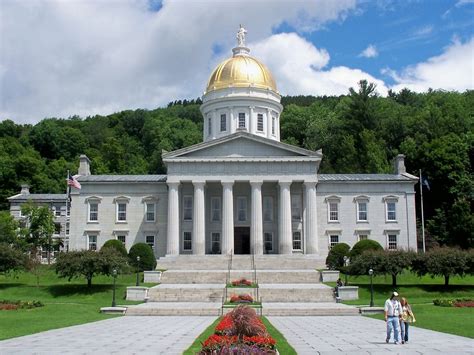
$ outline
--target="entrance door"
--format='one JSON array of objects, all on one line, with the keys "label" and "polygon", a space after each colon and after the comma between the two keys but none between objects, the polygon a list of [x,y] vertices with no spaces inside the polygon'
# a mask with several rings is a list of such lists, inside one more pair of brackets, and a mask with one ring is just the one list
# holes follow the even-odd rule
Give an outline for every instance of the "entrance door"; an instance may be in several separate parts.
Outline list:
[{"label": "entrance door", "polygon": [[234,230],[234,254],[250,254],[250,227],[235,227]]}]

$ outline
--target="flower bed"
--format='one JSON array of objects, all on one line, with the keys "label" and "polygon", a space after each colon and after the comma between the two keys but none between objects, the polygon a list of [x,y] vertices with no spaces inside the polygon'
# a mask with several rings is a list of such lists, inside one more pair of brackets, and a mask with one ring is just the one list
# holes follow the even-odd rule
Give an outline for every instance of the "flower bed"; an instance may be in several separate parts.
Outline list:
[{"label": "flower bed", "polygon": [[37,301],[18,301],[0,300],[0,310],[9,310],[26,309],[30,309],[44,306],[43,302]]},{"label": "flower bed", "polygon": [[474,307],[474,299],[462,298],[460,299],[437,299],[433,300],[434,305],[444,307]]},{"label": "flower bed", "polygon": [[250,281],[244,278],[240,278],[242,279],[234,280],[231,282],[232,286],[237,287],[249,287],[253,285],[254,284]]},{"label": "flower bed", "polygon": [[247,306],[239,306],[225,316],[224,316],[216,327],[213,335],[209,336],[202,344],[202,348],[200,354],[204,355],[211,354],[276,354],[275,341],[268,333],[265,326],[257,316],[254,310]]},{"label": "flower bed", "polygon": [[253,303],[253,301],[254,301],[252,296],[248,294],[240,294],[238,295],[231,295],[230,300],[231,303]]}]

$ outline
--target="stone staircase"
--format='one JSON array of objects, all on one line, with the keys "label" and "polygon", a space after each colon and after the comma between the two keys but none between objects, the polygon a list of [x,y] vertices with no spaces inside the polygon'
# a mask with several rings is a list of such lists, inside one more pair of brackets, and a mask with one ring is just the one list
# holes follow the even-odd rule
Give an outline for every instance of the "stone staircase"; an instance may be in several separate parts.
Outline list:
[{"label": "stone staircase", "polygon": [[[335,302],[332,288],[320,283],[320,273],[315,269],[321,265],[321,259],[313,256],[297,255],[286,256],[280,255],[255,257],[256,272],[252,269],[253,263],[251,256],[236,255],[232,257],[232,267],[230,271],[230,280],[242,278],[253,280],[255,275],[259,286],[258,290],[249,288],[228,288],[226,293],[225,285],[229,277],[229,257],[219,255],[166,257],[158,260],[158,269],[167,269],[162,273],[161,284],[149,289],[147,302],[140,305],[128,307],[126,315],[220,315],[223,310],[222,305],[224,299],[229,300],[231,295],[244,293],[251,294],[253,298],[262,302],[262,315],[359,315],[357,308],[341,304]],[[224,312],[230,310],[224,307]]]}]

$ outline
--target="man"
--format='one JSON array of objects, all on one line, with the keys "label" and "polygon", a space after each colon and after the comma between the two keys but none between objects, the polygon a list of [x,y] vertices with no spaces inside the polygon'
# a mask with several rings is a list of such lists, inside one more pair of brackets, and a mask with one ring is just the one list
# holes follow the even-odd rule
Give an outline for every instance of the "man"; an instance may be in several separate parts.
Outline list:
[{"label": "man", "polygon": [[402,314],[402,310],[401,305],[398,298],[399,294],[394,291],[389,299],[387,299],[385,303],[384,310],[385,320],[387,324],[387,328],[386,343],[389,343],[391,337],[392,329],[394,333],[394,343],[399,345],[400,341],[400,319]]}]

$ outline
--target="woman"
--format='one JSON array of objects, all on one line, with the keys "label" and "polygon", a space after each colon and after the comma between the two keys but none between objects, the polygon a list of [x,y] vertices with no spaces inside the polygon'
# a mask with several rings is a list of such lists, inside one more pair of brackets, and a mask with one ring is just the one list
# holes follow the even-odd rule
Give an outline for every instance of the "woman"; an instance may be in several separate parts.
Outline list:
[{"label": "woman", "polygon": [[414,323],[416,320],[411,308],[411,307],[408,303],[407,299],[403,297],[404,298],[401,298],[400,302],[402,309],[402,313],[400,321],[401,331],[401,336],[402,344],[407,343],[408,341],[408,333],[409,325],[410,323]]}]

